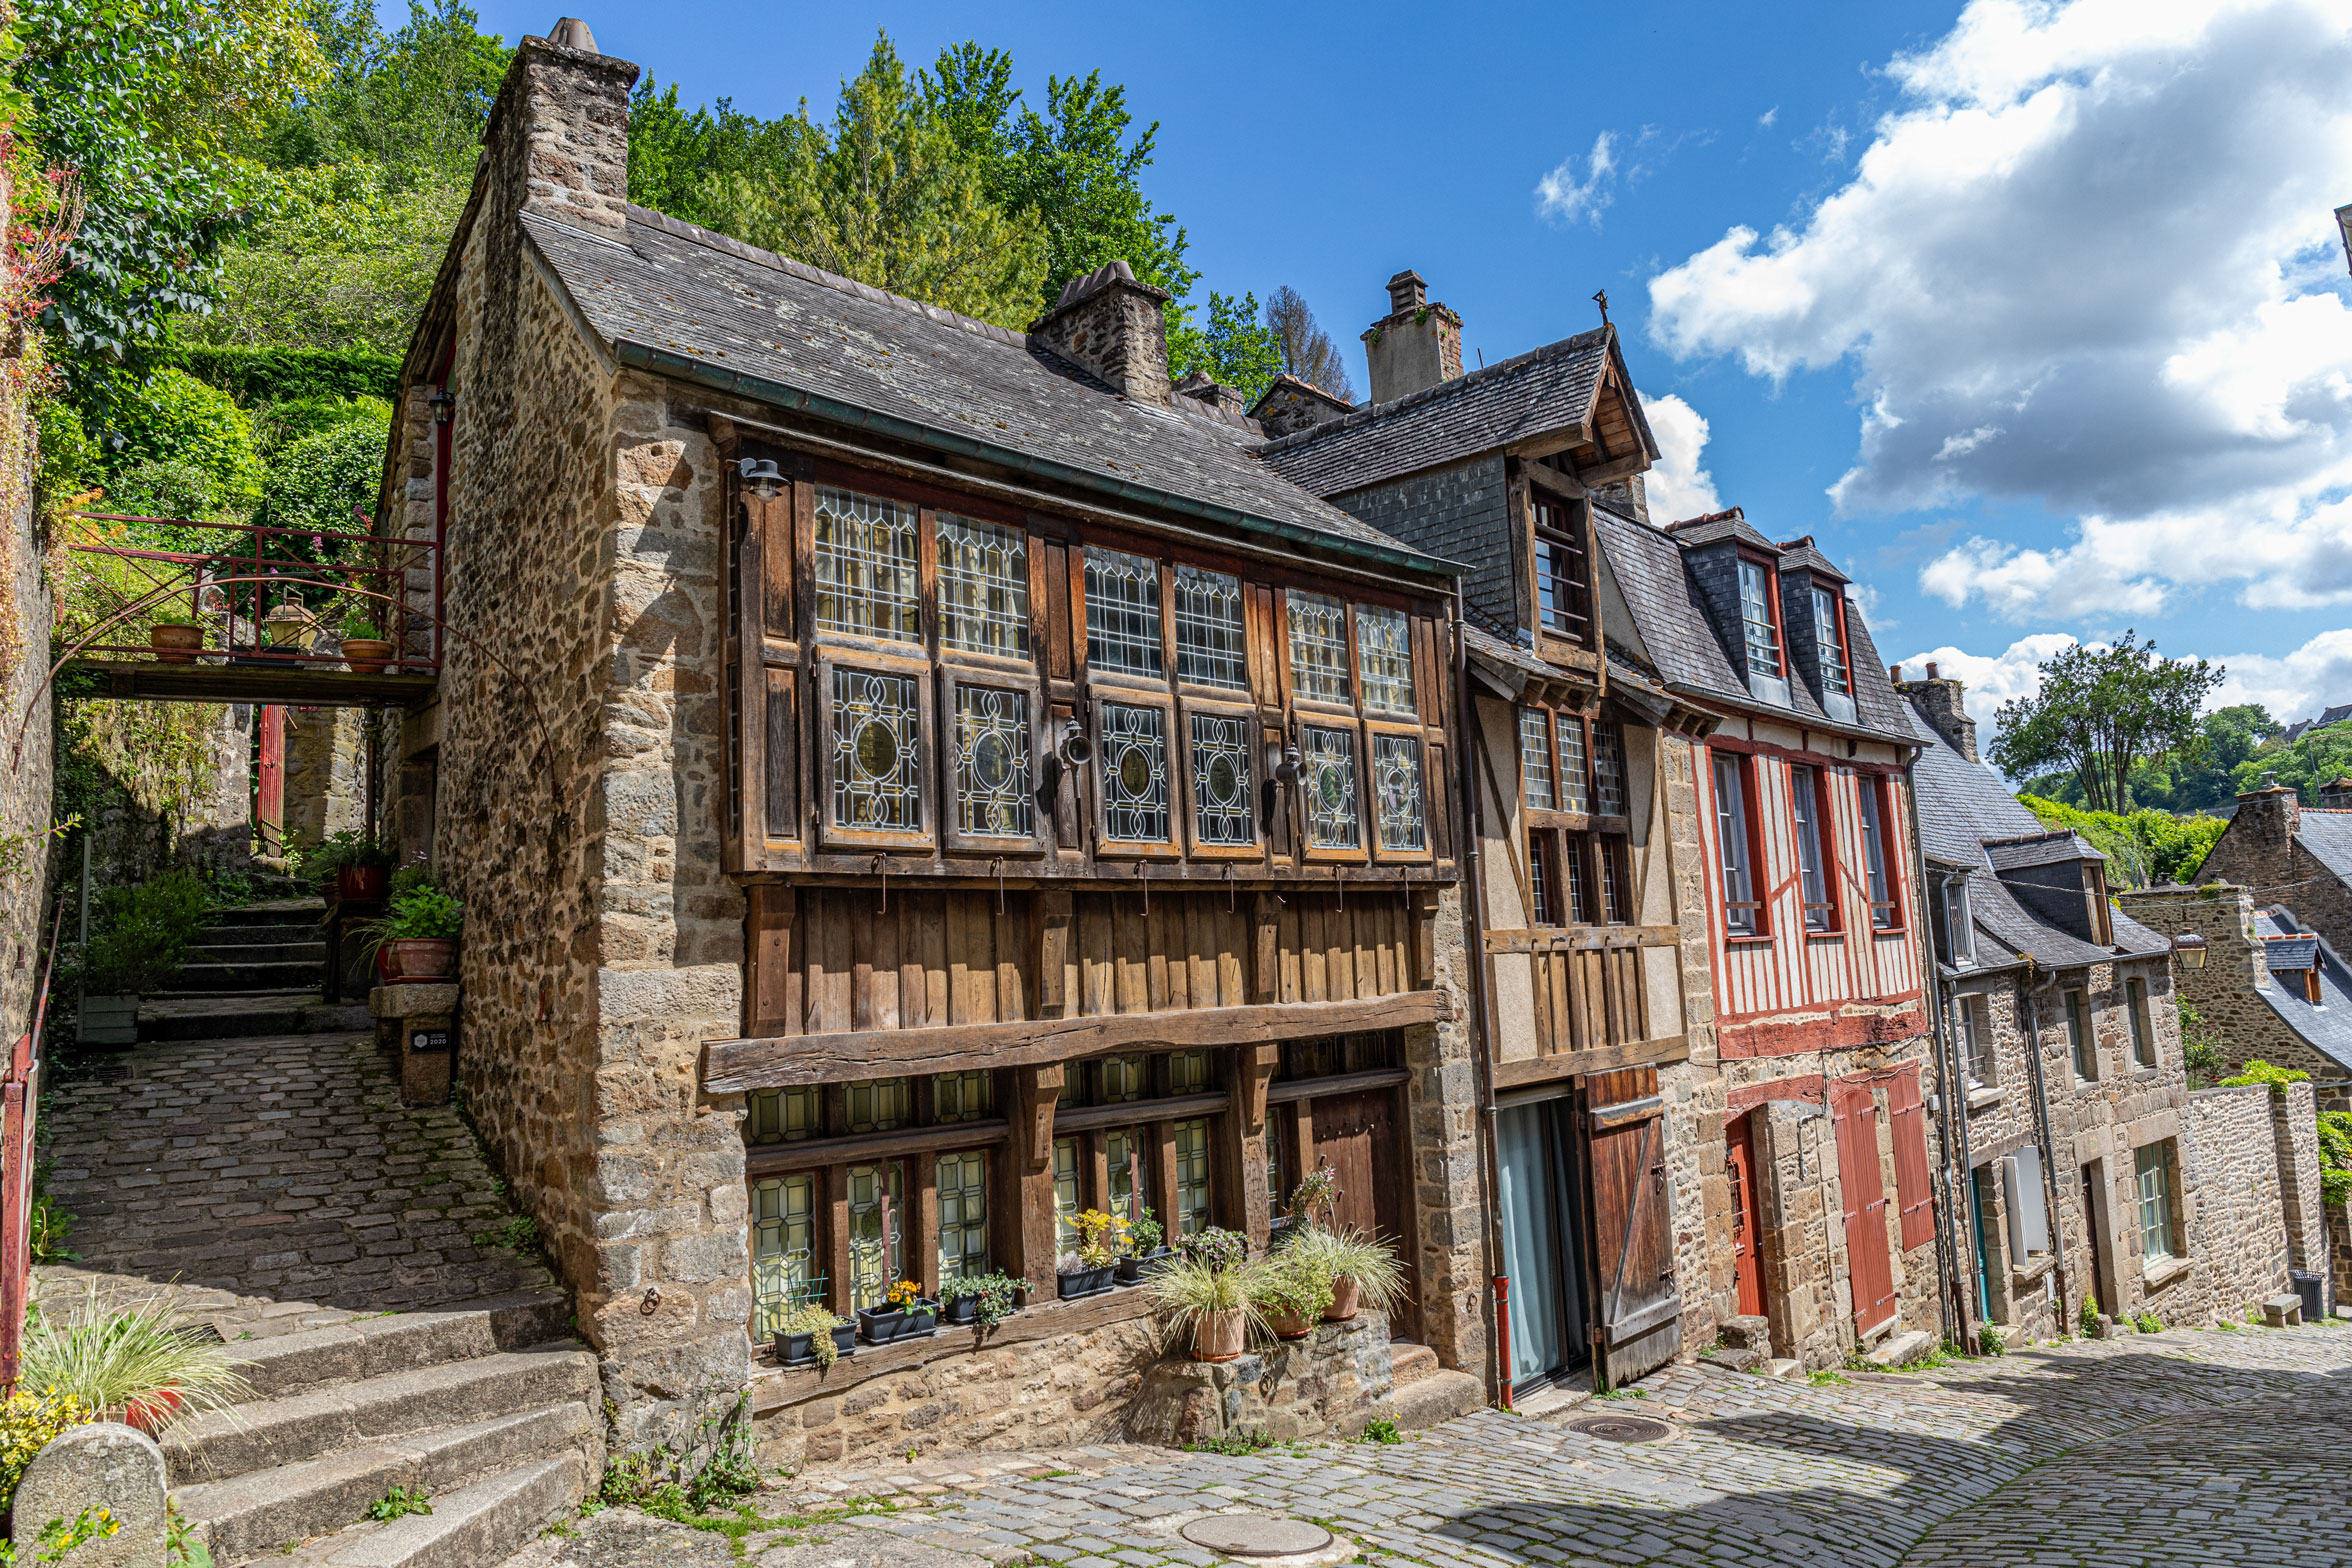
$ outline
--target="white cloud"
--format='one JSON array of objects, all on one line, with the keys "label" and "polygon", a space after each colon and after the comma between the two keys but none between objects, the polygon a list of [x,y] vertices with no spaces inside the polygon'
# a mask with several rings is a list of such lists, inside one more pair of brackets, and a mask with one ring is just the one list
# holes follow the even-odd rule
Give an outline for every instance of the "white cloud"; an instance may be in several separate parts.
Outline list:
[{"label": "white cloud", "polygon": [[1975,655],[1949,645],[1916,654],[1902,662],[1906,679],[1926,679],[1926,665],[1935,664],[1939,676],[1964,682],[1963,705],[1989,738],[1997,709],[2004,702],[2037,692],[2040,680],[2039,664],[2077,643],[2077,638],[2061,632],[2030,635],[2013,642],[1998,656]]},{"label": "white cloud", "polygon": [[1760,128],[1771,128],[1777,122],[1779,107],[1775,105],[1762,114],[1757,121]]},{"label": "white cloud", "polygon": [[1661,450],[1661,458],[1644,476],[1646,499],[1653,518],[1660,523],[1690,519],[1723,509],[1712,476],[1702,464],[1704,448],[1709,438],[1710,422],[1678,395],[1668,394],[1653,398],[1643,394],[1640,400]]},{"label": "white cloud", "polygon": [[2336,0],[1971,0],[1947,36],[1885,68],[1904,103],[1877,123],[1852,177],[1795,224],[1766,235],[1744,226],[1651,280],[1652,336],[1678,356],[1732,355],[1759,377],[1852,365],[1863,409],[1856,462],[1829,492],[1845,512],[1901,511],[1971,496],[2037,504],[2076,521],[2072,541],[2052,548],[1975,538],[1927,567],[1922,586],[1958,604],[1975,597],[2016,618],[2153,612],[2187,587],[2219,580],[2252,608],[2352,603],[2352,326],[2331,219],[2352,155],[2352,8]]},{"label": "white cloud", "polygon": [[2210,707],[2259,702],[2281,723],[2316,717],[2323,707],[2352,701],[2352,628],[2323,632],[2284,656],[2236,655],[2224,659],[2228,676],[2208,701]]},{"label": "white cloud", "polygon": [[1539,215],[1565,224],[1583,218],[1598,226],[1600,212],[1613,202],[1612,188],[1617,167],[1614,133],[1604,130],[1598,134],[1584,163],[1585,171],[1581,181],[1576,174],[1577,157],[1570,155],[1539,180],[1535,193]]}]

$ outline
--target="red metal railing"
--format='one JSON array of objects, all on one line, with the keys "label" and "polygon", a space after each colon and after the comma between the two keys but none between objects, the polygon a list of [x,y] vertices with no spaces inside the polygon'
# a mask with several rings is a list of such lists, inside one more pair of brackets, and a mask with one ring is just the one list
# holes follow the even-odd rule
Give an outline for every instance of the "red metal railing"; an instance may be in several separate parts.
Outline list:
[{"label": "red metal railing", "polygon": [[282,644],[270,642],[272,609],[289,603],[313,617],[324,599],[363,604],[393,651],[384,668],[397,673],[431,673],[439,668],[441,649],[439,546],[429,539],[114,514],[80,513],[78,522],[138,529],[204,530],[230,536],[219,549],[170,548],[136,541],[139,536],[70,542],[70,552],[134,563],[144,578],[135,597],[116,609],[76,650],[79,655],[153,660],[155,646],[97,639],[124,620],[150,618],[185,591],[189,619],[205,631],[200,656],[204,661],[325,667],[340,657],[334,644],[318,647],[300,622],[301,636]]},{"label": "red metal railing", "polygon": [[31,1231],[34,1148],[41,1056],[54,962],[62,926],[64,899],[59,897],[30,1029],[13,1044],[0,1081],[0,1393],[13,1391],[18,1380],[31,1277]]}]

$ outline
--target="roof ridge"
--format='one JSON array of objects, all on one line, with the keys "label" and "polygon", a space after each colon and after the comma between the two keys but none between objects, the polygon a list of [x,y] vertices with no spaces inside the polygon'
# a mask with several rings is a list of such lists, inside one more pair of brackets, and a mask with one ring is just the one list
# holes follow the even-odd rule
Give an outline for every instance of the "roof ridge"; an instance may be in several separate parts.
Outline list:
[{"label": "roof ridge", "polygon": [[1464,390],[1541,359],[1590,349],[1595,340],[1607,341],[1613,329],[1603,326],[1539,347],[1382,404],[1372,404],[1345,415],[1263,443],[1252,450],[1261,457],[1302,448],[1344,430],[1357,429],[1403,411],[1461,394]]},{"label": "roof ridge", "polygon": [[782,271],[802,280],[925,317],[940,324],[964,330],[1012,347],[1027,349],[1030,345],[1026,334],[830,272],[632,202],[626,208],[628,220],[646,224],[672,236],[711,248],[745,261]]}]

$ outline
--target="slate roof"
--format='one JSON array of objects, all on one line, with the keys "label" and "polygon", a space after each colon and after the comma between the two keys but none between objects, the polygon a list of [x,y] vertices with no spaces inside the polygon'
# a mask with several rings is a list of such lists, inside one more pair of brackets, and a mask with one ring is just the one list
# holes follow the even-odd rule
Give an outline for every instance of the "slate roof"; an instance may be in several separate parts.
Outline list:
[{"label": "slate roof", "polygon": [[2302,847],[2340,880],[2352,884],[2352,811],[2303,808],[2298,812],[2297,838]]},{"label": "slate roof", "polygon": [[[1856,728],[1905,743],[1912,738],[1909,704],[1876,674],[1885,668],[1858,606],[1849,603],[1847,628],[1857,724],[1827,716],[1802,678],[1791,680],[1791,702],[1787,707],[1757,699],[1737,672],[1731,654],[1684,562],[1682,551],[1694,531],[1679,530],[1671,534],[1596,505],[1591,509],[1596,539],[1658,679],[1674,693],[1766,714],[1785,714],[1816,727],[1848,733]],[[1726,520],[1701,526],[1709,530],[1751,526]]]},{"label": "slate roof", "polygon": [[1985,841],[1986,856],[1997,871],[2010,871],[2048,864],[2086,860],[2106,861],[2106,857],[2086,840],[2070,831],[2038,831],[2029,836]]},{"label": "slate roof", "polygon": [[624,244],[527,211],[519,221],[588,325],[622,361],[832,420],[965,450],[1034,474],[1202,515],[1230,526],[1323,543],[1407,569],[1443,573],[1447,564],[1395,540],[1282,478],[1248,455],[1233,426],[1181,396],[1170,411],[1128,402],[1085,373],[1029,346],[1027,337],[822,272],[636,206],[630,208]]},{"label": "slate roof", "polygon": [[1562,678],[1566,673],[1538,656],[1530,649],[1520,646],[1477,625],[1465,623],[1463,631],[1466,649],[1473,660],[1497,674],[1516,691],[1529,679],[1550,680]]},{"label": "slate roof", "polygon": [[[2306,1000],[2300,985],[2273,984],[2255,991],[2296,1035],[2324,1055],[2352,1071],[2352,971],[2326,942],[2312,936],[2321,980],[2322,1002],[2316,1005]],[[2303,934],[2291,913],[2281,906],[2255,913],[2255,933],[2260,938]]]},{"label": "slate roof", "polygon": [[1852,580],[1844,574],[1820,551],[1810,534],[1779,547],[1780,563],[1783,571],[1804,570],[1824,579],[1846,584]]},{"label": "slate roof", "polygon": [[2318,937],[2307,936],[2265,936],[2264,950],[2267,967],[2274,972],[2298,972],[2313,969],[2318,962]]},{"label": "slate roof", "polygon": [[[1614,327],[1603,326],[1395,400],[1358,411],[1263,444],[1257,451],[1269,468],[1318,495],[1338,495],[1500,448],[1514,441],[1577,424],[1590,413],[1614,348]],[[1641,434],[1654,455],[1655,445],[1643,420]]]},{"label": "slate roof", "polygon": [[1736,508],[1670,524],[1665,530],[1682,548],[1693,549],[1731,539],[1753,546],[1769,554],[1778,554],[1778,546],[1744,518],[1742,509]]}]

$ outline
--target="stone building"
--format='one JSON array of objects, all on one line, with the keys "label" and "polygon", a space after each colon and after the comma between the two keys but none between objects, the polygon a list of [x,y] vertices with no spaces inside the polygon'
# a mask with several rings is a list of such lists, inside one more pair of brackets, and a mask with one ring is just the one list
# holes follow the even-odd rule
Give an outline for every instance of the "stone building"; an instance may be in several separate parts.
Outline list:
[{"label": "stone building", "polygon": [[2047,1338],[2077,1330],[2087,1306],[2113,1320],[2151,1315],[2168,1324],[2203,1324],[2284,1290],[2290,1259],[2305,1256],[2294,1195],[2317,1177],[2293,1148],[2282,1162],[2266,1093],[2188,1089],[2167,935],[2114,906],[2100,853],[2071,833],[2046,831],[1979,758],[1958,681],[1938,678],[1931,665],[1927,680],[1900,683],[1913,708],[1919,833],[1933,918],[1937,1009],[1947,1047],[1948,1159],[1964,1320],[2010,1337]]},{"label": "stone building", "polygon": [[2294,910],[2299,928],[2318,933],[2338,952],[2352,951],[2352,808],[2302,806],[2294,788],[2276,785],[2239,794],[2230,822],[2207,855],[2196,877],[2199,884],[2225,882],[2247,889],[2257,909],[2278,905]]},{"label": "stone building", "polygon": [[[406,364],[385,502],[399,529],[443,544],[448,639],[437,698],[412,717],[388,766],[405,844],[422,838],[469,908],[459,1069],[468,1106],[574,1293],[624,1445],[663,1441],[747,1389],[771,1461],[1110,1439],[1159,1348],[1140,1292],[1054,1300],[1076,1210],[1154,1211],[1172,1235],[1223,1225],[1262,1245],[1288,1187],[1324,1164],[1340,1172],[1340,1219],[1399,1239],[1411,1282],[1394,1362],[1482,1368],[1484,1274],[1456,862],[1452,578],[1445,564],[1282,477],[1249,454],[1266,433],[1214,384],[1169,385],[1160,294],[1115,264],[1073,283],[1026,334],[966,319],[711,234],[625,202],[630,66],[570,22],[522,42],[499,97],[475,187]],[[775,1369],[770,1331],[794,1302],[866,1308],[889,1286],[997,1271],[1029,1281],[1030,1305],[983,1344],[961,1329],[814,1370]]]},{"label": "stone building", "polygon": [[1715,1091],[1705,965],[1689,970],[1681,942],[1702,930],[1693,839],[1688,747],[1694,712],[1610,657],[1627,628],[1613,621],[1594,531],[1597,498],[1634,483],[1658,454],[1612,328],[1603,326],[1464,375],[1460,360],[1461,319],[1408,270],[1389,280],[1391,312],[1365,332],[1375,402],[1354,412],[1280,383],[1252,411],[1276,438],[1260,449],[1274,470],[1398,537],[1465,565],[1467,678],[1461,790],[1477,845],[1476,961],[1481,967],[1482,1068],[1492,1103],[1486,1167],[1509,1347],[1495,1369],[1507,1395],[1588,1375],[1604,1388],[1712,1341],[1715,1317],[1703,1206],[1708,1181],[1721,1182],[1720,1094]]}]

